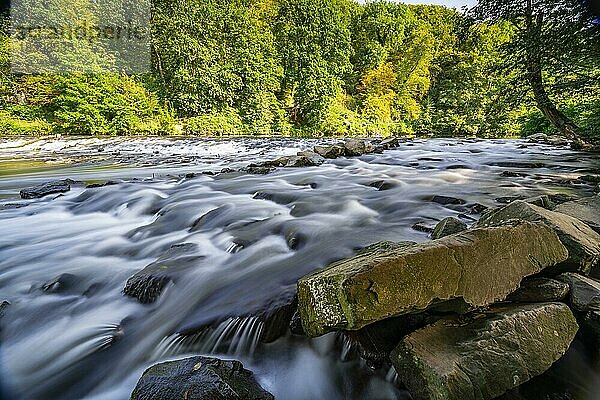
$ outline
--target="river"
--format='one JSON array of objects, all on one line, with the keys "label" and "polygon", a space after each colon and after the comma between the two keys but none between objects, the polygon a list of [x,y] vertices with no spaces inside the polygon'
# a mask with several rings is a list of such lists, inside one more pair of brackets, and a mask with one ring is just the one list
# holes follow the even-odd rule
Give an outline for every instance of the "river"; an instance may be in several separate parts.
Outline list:
[{"label": "river", "polygon": [[[357,249],[381,240],[428,240],[427,234],[411,228],[417,223],[430,225],[447,216],[458,216],[469,224],[479,216],[471,212],[471,205],[497,206],[499,198],[557,193],[576,195],[591,194],[589,186],[568,183],[576,177],[600,171],[600,160],[588,154],[516,140],[412,140],[391,151],[351,159],[341,158],[310,168],[281,168],[267,176],[236,173],[208,175],[201,172],[239,167],[252,162],[296,153],[324,141],[297,139],[76,139],[7,139],[0,144],[0,299],[12,303],[1,321],[0,375],[14,399],[127,399],[144,369],[156,362],[199,353],[235,357],[255,373],[260,383],[279,399],[401,399],[410,397],[393,384],[393,372],[370,371],[354,356],[340,335],[331,334],[313,341],[290,335],[270,344],[255,343],[262,326],[250,318],[235,318],[292,289],[300,277],[333,261],[352,255]],[[143,304],[121,293],[128,278],[160,257],[172,244],[193,243],[198,262],[167,288],[156,304]],[[54,179],[66,178],[92,183],[114,180],[114,185],[92,188],[74,184],[69,192],[33,200],[20,200],[19,189]],[[584,399],[600,387],[600,371],[590,368],[580,353],[572,353],[563,380],[577,380]],[[222,321],[220,332],[227,330],[228,347],[219,342],[224,336],[197,337],[194,341],[182,341],[177,332],[215,320]],[[48,290],[48,283],[62,274],[70,274],[70,283],[60,290]],[[444,206],[430,200],[436,195],[457,197],[466,203]]]}]

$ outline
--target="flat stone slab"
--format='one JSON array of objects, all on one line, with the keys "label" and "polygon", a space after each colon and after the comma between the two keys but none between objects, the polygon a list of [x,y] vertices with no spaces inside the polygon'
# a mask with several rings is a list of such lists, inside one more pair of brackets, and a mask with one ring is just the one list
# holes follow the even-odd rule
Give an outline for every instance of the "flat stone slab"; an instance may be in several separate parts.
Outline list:
[{"label": "flat stone slab", "polygon": [[556,274],[564,272],[576,272],[595,275],[600,274],[600,271],[593,271],[592,267],[596,265],[600,258],[600,235],[583,222],[568,215],[546,209],[521,201],[515,201],[504,207],[492,210],[483,215],[474,227],[485,227],[501,225],[509,221],[520,220],[543,223],[554,229],[564,246],[568,249],[569,257],[566,261],[558,265],[549,272]]},{"label": "flat stone slab", "polygon": [[591,196],[593,197],[588,197],[577,200],[564,203],[557,206],[554,211],[569,215],[584,222],[597,232],[600,233],[600,196]]},{"label": "flat stone slab", "polygon": [[452,300],[459,300],[471,307],[486,306],[503,299],[517,288],[524,277],[537,273],[547,267],[564,261],[569,255],[553,230],[544,224],[521,222],[513,225],[470,230],[429,242],[389,249],[384,246],[338,262],[304,277],[298,283],[299,310],[304,330],[310,336],[318,336],[333,330],[356,330],[372,323],[389,317],[421,311],[433,305]]},{"label": "flat stone slab", "polygon": [[29,199],[40,198],[52,194],[68,192],[71,188],[71,183],[74,181],[68,180],[57,180],[44,183],[37,186],[26,188],[21,190],[20,193],[21,198],[25,199]]},{"label": "flat stone slab", "polygon": [[570,309],[562,303],[538,303],[494,310],[492,314],[465,324],[455,320],[442,320],[406,336],[392,352],[391,358],[400,379],[407,387],[415,400],[486,400],[495,398],[544,372],[567,351],[578,330],[578,325]]}]

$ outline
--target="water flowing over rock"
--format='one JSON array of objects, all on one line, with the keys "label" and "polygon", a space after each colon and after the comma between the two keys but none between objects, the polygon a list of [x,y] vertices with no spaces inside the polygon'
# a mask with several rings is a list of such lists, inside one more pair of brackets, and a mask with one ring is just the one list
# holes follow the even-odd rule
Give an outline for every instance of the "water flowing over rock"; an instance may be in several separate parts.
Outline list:
[{"label": "water flowing over rock", "polygon": [[600,196],[593,196],[569,202],[564,203],[556,207],[554,211],[569,215],[584,222],[598,233],[600,233]]},{"label": "water flowing over rock", "polygon": [[568,256],[567,251],[553,231],[543,224],[523,222],[492,228],[475,229],[437,240],[391,250],[373,250],[333,264],[323,270],[317,271],[302,278],[298,284],[299,309],[304,329],[309,336],[318,336],[335,329],[355,330],[382,319],[426,309],[430,306],[448,300],[459,300],[471,307],[486,306],[503,299],[517,288],[522,278],[540,272],[545,268],[564,261]]},{"label": "water flowing over rock", "polygon": [[557,303],[542,303],[497,309],[488,315],[465,324],[457,320],[442,320],[406,336],[392,353],[391,358],[401,381],[407,386],[415,400],[487,400],[492,399],[544,372],[567,351],[578,330],[577,322],[567,305]]},{"label": "water flowing over rock", "polygon": [[25,199],[29,199],[40,198],[50,194],[62,193],[70,191],[72,180],[57,180],[44,183],[40,185],[28,188],[22,189],[20,193],[21,198]]},{"label": "water flowing over rock", "polygon": [[157,364],[147,369],[138,382],[131,396],[131,400],[172,400],[176,399],[193,400],[202,400],[206,399],[217,400],[221,399],[226,400],[273,400],[273,396],[262,388],[254,377],[251,371],[245,369],[239,361],[225,361],[218,359],[198,356],[181,360],[173,361]]},{"label": "water flowing over rock", "polygon": [[204,257],[195,253],[196,244],[186,243],[173,246],[162,256],[156,261],[129,278],[122,292],[128,296],[137,298],[140,302],[146,304],[155,302],[161,294],[165,287],[179,274],[185,270],[197,265]]},{"label": "water flowing over rock", "polygon": [[[570,216],[557,212],[550,211],[522,201],[516,201],[504,207],[492,210],[482,216],[475,227],[484,227],[497,226],[512,220],[523,220],[533,222],[541,222],[554,229],[564,246],[568,249],[569,259],[549,271],[554,274],[562,272],[580,272],[587,275],[598,262],[600,255],[600,235],[582,222]],[[600,271],[593,273],[597,275]]]},{"label": "water flowing over rock", "polygon": [[453,217],[448,217],[439,222],[434,229],[431,236],[433,240],[461,232],[467,229],[467,225],[463,222]]}]

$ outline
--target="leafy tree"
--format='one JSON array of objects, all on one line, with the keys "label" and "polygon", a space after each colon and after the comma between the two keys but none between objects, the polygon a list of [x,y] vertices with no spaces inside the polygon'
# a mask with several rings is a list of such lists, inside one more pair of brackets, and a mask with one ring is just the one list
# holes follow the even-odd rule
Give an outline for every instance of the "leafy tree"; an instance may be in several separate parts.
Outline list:
[{"label": "leafy tree", "polygon": [[512,23],[516,31],[514,38],[505,48],[504,61],[508,67],[519,66],[524,72],[524,76],[530,87],[537,106],[542,113],[558,131],[579,141],[582,133],[579,126],[561,110],[557,106],[552,94],[559,88],[563,91],[578,88],[597,89],[600,76],[598,69],[600,42],[598,30],[592,23],[590,15],[586,11],[582,2],[573,0],[522,0],[518,1],[498,0],[480,0],[473,13],[480,19],[494,22],[505,21]]},{"label": "leafy tree", "polygon": [[328,104],[337,97],[343,86],[345,76],[352,70],[350,59],[352,53],[350,27],[350,11],[353,4],[346,0],[281,0],[275,22],[274,29],[284,74],[280,94],[292,122],[314,129],[323,121]]}]

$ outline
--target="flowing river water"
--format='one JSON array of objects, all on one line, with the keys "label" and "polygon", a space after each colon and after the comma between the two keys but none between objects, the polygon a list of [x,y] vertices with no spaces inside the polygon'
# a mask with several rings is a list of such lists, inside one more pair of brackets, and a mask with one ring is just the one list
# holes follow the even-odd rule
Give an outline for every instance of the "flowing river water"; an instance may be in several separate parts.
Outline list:
[{"label": "flowing river water", "polygon": [[[516,140],[413,140],[382,154],[331,160],[319,167],[279,169],[268,175],[233,173],[206,175],[200,173],[297,153],[324,141],[280,139],[117,139],[35,140],[13,139],[0,143],[0,299],[11,303],[0,323],[0,378],[8,399],[127,399],[145,368],[157,362],[199,353],[239,359],[257,375],[259,382],[279,399],[409,399],[409,394],[393,385],[393,371],[368,371],[341,335],[331,334],[312,340],[289,335],[270,344],[256,343],[263,325],[255,319],[240,317],[294,288],[298,278],[333,261],[351,256],[357,249],[382,240],[429,240],[427,234],[411,228],[416,223],[430,225],[447,216],[458,216],[470,224],[476,217],[470,205],[498,206],[497,198],[558,193],[589,196],[591,187],[568,183],[576,177],[600,171],[600,160],[589,154]],[[121,293],[128,278],[157,259],[173,245],[191,242],[194,261],[154,304],[143,304]],[[560,378],[581,387],[581,398],[593,398],[600,386],[600,372],[588,363],[584,351],[568,353]],[[69,192],[33,200],[18,199],[19,189],[54,179],[68,178],[86,182],[117,181],[114,185],[92,188],[74,184]],[[211,334],[184,341],[178,333],[214,321],[223,321]],[[430,201],[435,194],[463,199],[466,205],[445,205]],[[53,290],[53,278],[69,273],[69,284]]]}]

